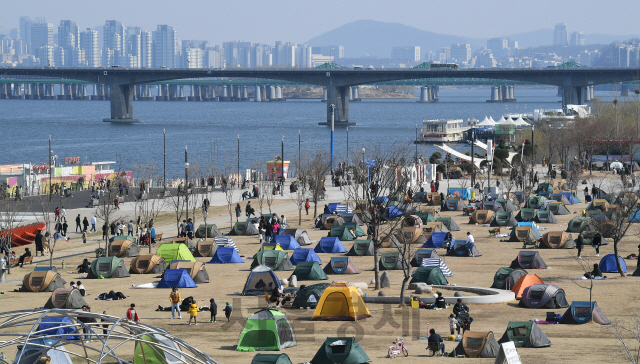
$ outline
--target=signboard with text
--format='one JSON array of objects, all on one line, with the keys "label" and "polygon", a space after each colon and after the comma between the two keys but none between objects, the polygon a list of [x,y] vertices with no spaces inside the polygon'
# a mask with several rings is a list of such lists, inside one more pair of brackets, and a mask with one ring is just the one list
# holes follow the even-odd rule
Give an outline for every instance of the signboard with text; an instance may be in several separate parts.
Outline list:
[{"label": "signboard with text", "polygon": [[499,353],[494,364],[522,364],[522,363],[516,348],[513,342],[509,341],[501,344]]}]

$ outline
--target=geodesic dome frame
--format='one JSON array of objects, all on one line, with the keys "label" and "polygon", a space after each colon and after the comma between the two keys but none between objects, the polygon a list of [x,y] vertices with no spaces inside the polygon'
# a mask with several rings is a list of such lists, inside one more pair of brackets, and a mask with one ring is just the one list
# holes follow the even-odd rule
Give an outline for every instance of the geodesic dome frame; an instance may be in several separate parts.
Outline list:
[{"label": "geodesic dome frame", "polygon": [[[163,353],[173,357],[174,362],[188,364],[220,364],[208,355],[162,329],[123,318],[79,310],[57,309],[35,309],[0,313],[0,351],[7,353],[7,348],[19,345],[44,348],[36,354],[27,355],[24,350],[19,350],[16,357],[18,363],[30,357],[35,360],[52,349],[68,354],[72,358],[79,358],[90,363],[116,363],[129,364],[133,362],[135,350],[130,344],[142,345],[145,352],[155,354]],[[46,318],[60,318],[60,325],[54,329],[50,327],[39,329],[41,323],[51,324],[53,322],[41,322]],[[14,362],[14,358],[0,359],[0,363],[9,364]],[[93,318],[97,322],[83,323],[81,318]],[[43,345],[42,339],[55,341],[54,345]],[[162,340],[153,341],[146,339],[162,337]],[[64,334],[54,333],[59,329],[65,330]]]}]

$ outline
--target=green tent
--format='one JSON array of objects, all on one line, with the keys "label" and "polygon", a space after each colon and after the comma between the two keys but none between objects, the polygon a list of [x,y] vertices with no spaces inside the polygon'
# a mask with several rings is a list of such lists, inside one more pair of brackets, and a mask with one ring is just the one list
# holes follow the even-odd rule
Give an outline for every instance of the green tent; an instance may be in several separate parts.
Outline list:
[{"label": "green tent", "polygon": [[353,233],[351,234],[355,233],[355,238],[365,236],[367,235],[364,231],[358,224],[357,222],[345,222],[342,226],[349,228],[349,230]]},{"label": "green tent", "polygon": [[490,225],[493,226],[513,226],[517,225],[517,222],[513,215],[512,211],[499,211],[495,213],[495,218]]},{"label": "green tent", "polygon": [[422,282],[431,285],[447,285],[448,283],[442,272],[440,268],[435,266],[429,267],[418,267],[414,273],[410,283],[417,283]]},{"label": "green tent", "polygon": [[[161,364],[181,362],[185,358],[179,354],[181,351],[179,347],[172,341],[159,334],[148,335],[144,334],[141,339],[158,345],[152,345],[152,344],[136,342],[133,364]],[[165,351],[158,346],[167,346],[176,350],[174,351]]]},{"label": "green tent", "polygon": [[254,357],[251,364],[292,364],[292,363],[288,355],[283,353],[273,354],[269,354],[258,353]]},{"label": "green tent", "polygon": [[534,208],[521,208],[520,212],[515,217],[518,222],[529,222],[533,221],[535,217],[536,211]]},{"label": "green tent", "polygon": [[309,280],[327,280],[328,277],[320,266],[317,261],[311,262],[299,262],[296,267],[292,275],[296,275],[298,281]]},{"label": "green tent", "polygon": [[236,223],[233,228],[229,234],[230,235],[241,235],[239,236],[248,235],[257,235],[258,233],[257,228],[252,223],[248,222],[236,222]]},{"label": "green tent", "polygon": [[403,263],[407,268],[411,264],[405,260],[399,252],[387,252],[380,254],[379,265],[379,270],[403,270]]},{"label": "green tent", "polygon": [[243,351],[268,350],[281,350],[290,347],[296,346],[295,336],[292,328],[284,313],[277,310],[267,309],[263,309],[248,317],[239,339],[236,351]]},{"label": "green tent", "polygon": [[114,236],[109,239],[109,242],[112,243],[117,240],[128,240],[134,243],[135,244],[137,240],[135,237],[127,235],[122,235],[118,236]]},{"label": "green tent", "polygon": [[173,260],[187,260],[193,262],[197,262],[188,248],[185,244],[180,244],[166,243],[159,246],[156,255],[160,256],[169,264]]},{"label": "green tent", "polygon": [[363,349],[355,339],[354,337],[327,337],[325,341],[316,354],[310,362],[312,364],[361,364],[371,362],[371,360]]},{"label": "green tent", "polygon": [[298,308],[307,307],[315,309],[325,289],[331,285],[330,283],[318,283],[312,285],[306,286],[298,290],[295,296],[294,300],[292,304],[292,308]]},{"label": "green tent", "polygon": [[542,191],[546,192],[550,192],[554,190],[553,185],[549,183],[539,183],[539,184],[535,192],[538,193]]},{"label": "green tent", "polygon": [[569,221],[566,232],[570,232],[579,233],[585,231],[595,230],[592,224],[591,218],[589,217],[577,216]]},{"label": "green tent", "polygon": [[501,344],[505,342],[512,341],[516,347],[532,347],[536,348],[541,347],[547,347],[552,344],[546,335],[542,331],[534,321],[510,321],[502,338],[497,342]]},{"label": "green tent", "polygon": [[207,238],[213,238],[222,236],[224,235],[220,232],[215,224],[201,224],[198,228],[195,233],[195,237],[198,238],[205,238],[205,232]]},{"label": "green tent", "polygon": [[418,212],[414,214],[422,219],[423,224],[427,224],[429,222],[435,222],[436,220],[434,216],[429,213],[425,212]]},{"label": "green tent", "polygon": [[120,278],[129,277],[130,275],[129,271],[125,266],[123,260],[117,257],[113,256],[107,257],[101,257],[96,259],[92,261],[90,270],[87,275],[87,279],[96,279],[100,277],[109,278]]},{"label": "green tent", "polygon": [[255,254],[251,267],[251,270],[260,265],[264,265],[274,271],[279,271],[294,270],[294,267],[290,260],[286,251],[282,250],[262,250]]},{"label": "green tent", "polygon": [[544,203],[547,199],[546,197],[542,196],[529,196],[527,203],[529,208],[537,209],[541,208]]},{"label": "green tent", "polygon": [[348,228],[343,225],[344,226],[333,226],[329,234],[330,237],[337,237],[342,241],[346,241],[355,240],[355,238]]},{"label": "green tent", "polygon": [[460,231],[460,229],[458,225],[453,221],[451,217],[440,217],[436,219],[436,222],[442,222],[443,226],[444,226],[450,231]]}]

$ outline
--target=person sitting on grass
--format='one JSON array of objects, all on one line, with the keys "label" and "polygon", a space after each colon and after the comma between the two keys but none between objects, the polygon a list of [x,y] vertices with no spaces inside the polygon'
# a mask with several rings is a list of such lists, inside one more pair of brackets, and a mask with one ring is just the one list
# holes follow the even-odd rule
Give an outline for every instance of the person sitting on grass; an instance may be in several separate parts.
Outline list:
[{"label": "person sitting on grass", "polygon": [[446,307],[446,303],[445,299],[442,295],[442,293],[441,291],[437,291],[437,296],[435,300],[435,307],[441,309],[447,308]]}]

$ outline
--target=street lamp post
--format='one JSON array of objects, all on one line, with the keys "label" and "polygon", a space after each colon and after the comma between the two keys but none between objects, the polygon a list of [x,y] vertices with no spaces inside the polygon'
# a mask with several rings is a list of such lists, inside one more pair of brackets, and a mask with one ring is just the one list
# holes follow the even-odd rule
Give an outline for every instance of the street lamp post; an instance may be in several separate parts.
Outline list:
[{"label": "street lamp post", "polygon": [[163,180],[162,184],[163,186],[163,190],[166,194],[166,129],[163,129]]},{"label": "street lamp post", "polygon": [[416,123],[415,132],[416,132],[414,144],[415,144],[415,156],[414,158],[415,160],[416,165],[418,161],[418,128]]},{"label": "street lamp post", "polygon": [[183,190],[184,193],[185,191],[185,200],[187,208],[186,209],[186,216],[187,222],[189,219],[189,207],[188,209],[189,204],[188,199],[189,195],[188,190],[188,170],[189,166],[188,159],[188,150],[186,145],[185,147],[185,182]]},{"label": "street lamp post", "polygon": [[363,180],[362,184],[363,186],[363,193],[362,191],[363,196],[363,200],[365,200],[365,196],[366,182],[364,178],[364,168],[366,167],[365,160],[365,148],[362,148],[362,152],[363,174],[362,178]]},{"label": "street lamp post", "polygon": [[[299,129],[299,133],[298,154],[298,165],[297,169],[301,169],[301,133]],[[300,179],[300,176],[301,178],[299,170],[297,170],[296,173]]]},{"label": "street lamp post", "polygon": [[471,166],[472,170],[471,177],[471,187],[474,188],[475,184],[475,148],[474,150],[475,144],[475,127],[472,131],[471,152],[472,163]]},{"label": "street lamp post", "polygon": [[281,195],[283,194],[284,190],[284,184],[285,180],[284,171],[284,136],[282,136],[281,147],[281,177],[282,182],[281,189]]},{"label": "street lamp post", "polygon": [[347,125],[346,129],[346,133],[347,149],[347,167],[349,164],[349,129]]},{"label": "street lamp post", "polygon": [[238,147],[237,148],[237,180],[236,182],[237,186],[240,186],[240,171],[239,173],[240,167],[239,161],[240,157],[240,139],[238,134],[237,143]]},{"label": "street lamp post", "polygon": [[532,173],[531,184],[533,190],[533,185],[534,181],[533,178],[535,174],[535,153],[534,134],[534,127],[536,127],[532,124],[531,132],[531,136],[532,158],[532,162],[531,160],[532,166]]},{"label": "street lamp post", "polygon": [[51,140],[51,134],[49,137],[49,204],[51,204],[52,196],[52,191],[51,187],[52,179],[52,159]]},{"label": "street lamp post", "polygon": [[331,139],[330,143],[331,161],[331,171],[335,170],[334,169],[334,132],[335,112],[335,104],[332,104],[328,107],[330,107],[331,113],[331,133],[330,135]]}]

